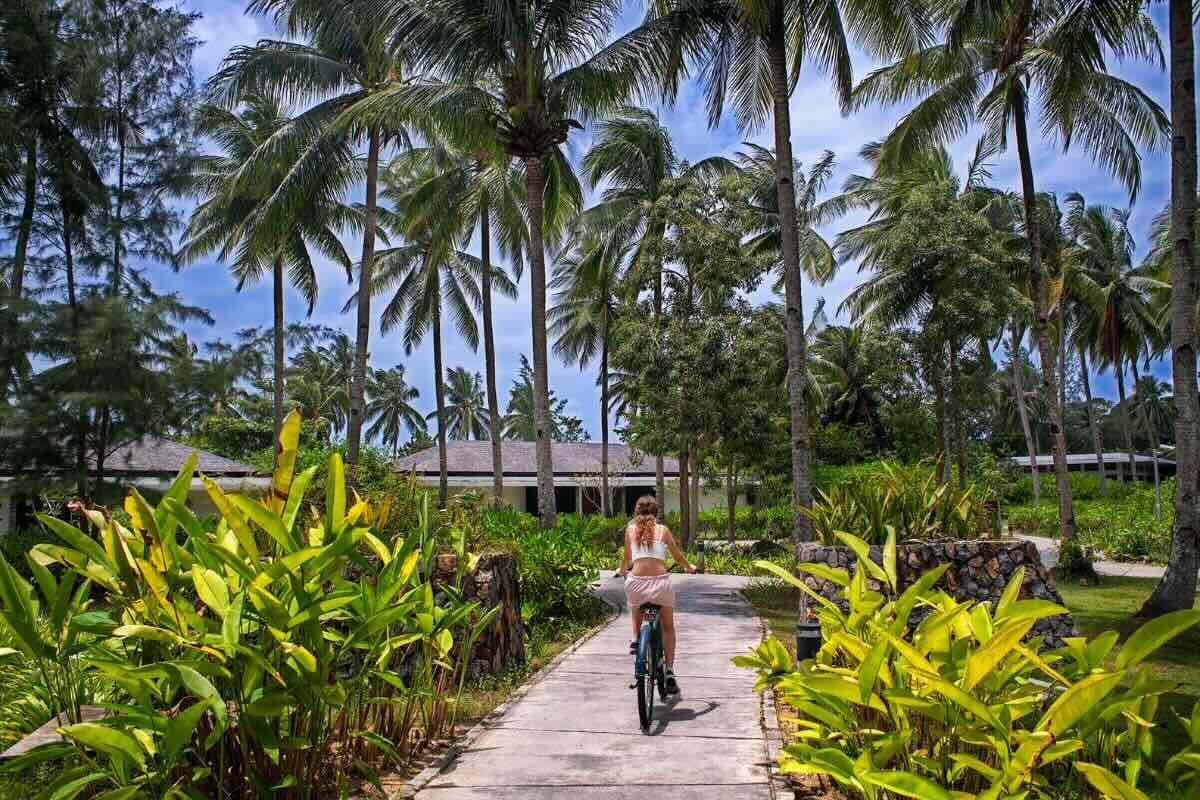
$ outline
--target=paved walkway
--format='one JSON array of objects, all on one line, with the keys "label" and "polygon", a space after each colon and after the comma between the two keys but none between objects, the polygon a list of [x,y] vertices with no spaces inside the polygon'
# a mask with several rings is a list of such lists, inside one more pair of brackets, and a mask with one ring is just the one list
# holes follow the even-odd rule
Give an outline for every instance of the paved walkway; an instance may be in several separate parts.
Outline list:
[{"label": "paved walkway", "polygon": [[[1093,561],[1096,572],[1101,575],[1120,577],[1161,578],[1165,572],[1165,566],[1150,564],[1117,562],[1105,560]],[[1058,543],[1055,539],[1018,534],[1018,538],[1033,542],[1038,549],[1042,562],[1048,569],[1056,565],[1058,560]]]},{"label": "paved walkway", "polygon": [[[761,639],[761,629],[749,606],[735,593],[747,579],[713,575],[673,575],[677,594],[676,620],[680,633],[676,669],[682,694],[667,704],[656,704],[651,736],[639,729],[635,692],[630,689],[634,661],[627,651],[631,633],[627,609],[545,675],[540,675],[535,684],[418,795],[419,800],[503,800],[559,798],[578,800],[622,800],[629,798],[664,800],[770,799],[771,794],[761,722],[759,696],[753,692],[754,673],[734,667],[729,658],[744,653]],[[600,593],[624,606],[621,583],[608,573],[601,580]]]}]

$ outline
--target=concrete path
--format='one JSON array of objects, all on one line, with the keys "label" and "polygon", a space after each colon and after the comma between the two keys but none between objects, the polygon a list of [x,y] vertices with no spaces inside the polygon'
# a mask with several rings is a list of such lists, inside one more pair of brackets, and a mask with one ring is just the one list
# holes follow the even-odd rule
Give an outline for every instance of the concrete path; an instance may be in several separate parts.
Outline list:
[{"label": "concrete path", "polygon": [[[1165,572],[1165,566],[1150,564],[1117,562],[1105,560],[1098,560],[1094,562],[1095,571],[1101,575],[1120,577],[1161,578]],[[1058,560],[1058,544],[1056,539],[1018,534],[1018,538],[1033,542],[1038,549],[1043,564],[1048,568],[1055,566]]]},{"label": "concrete path", "polygon": [[[768,800],[772,797],[760,713],[760,697],[753,692],[754,673],[733,667],[730,657],[744,653],[761,639],[761,628],[750,607],[735,592],[748,580],[731,576],[673,575],[677,596],[676,618],[680,636],[675,668],[682,694],[667,704],[657,704],[651,735],[643,735],[639,727],[635,691],[630,689],[634,662],[627,649],[632,633],[627,609],[544,675],[452,763],[416,796],[421,800],[505,800],[559,798],[578,800],[622,800],[630,798],[661,800],[703,800],[734,797],[747,800]],[[620,581],[606,574],[598,588],[604,596],[625,605]]]}]

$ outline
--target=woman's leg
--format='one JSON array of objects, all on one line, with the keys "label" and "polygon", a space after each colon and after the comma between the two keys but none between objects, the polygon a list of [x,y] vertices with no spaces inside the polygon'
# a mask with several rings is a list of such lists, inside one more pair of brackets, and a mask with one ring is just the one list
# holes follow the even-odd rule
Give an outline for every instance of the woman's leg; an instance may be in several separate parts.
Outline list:
[{"label": "woman's leg", "polygon": [[660,621],[662,632],[664,645],[666,668],[673,669],[674,658],[675,654],[676,636],[673,615],[673,608],[665,606],[660,609]]},{"label": "woman's leg", "polygon": [[640,629],[642,621],[642,611],[639,605],[636,607],[631,607],[631,614],[633,629],[633,639],[636,643],[640,636]]}]

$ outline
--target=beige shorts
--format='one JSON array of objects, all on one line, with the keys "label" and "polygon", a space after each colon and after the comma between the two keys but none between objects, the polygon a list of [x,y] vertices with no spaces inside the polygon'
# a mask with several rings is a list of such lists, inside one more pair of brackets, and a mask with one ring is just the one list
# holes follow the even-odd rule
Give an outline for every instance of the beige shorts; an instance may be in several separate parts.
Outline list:
[{"label": "beige shorts", "polygon": [[626,598],[630,608],[632,609],[648,603],[670,608],[674,607],[674,592],[669,573],[657,576],[638,576],[630,575],[627,579],[625,585]]}]

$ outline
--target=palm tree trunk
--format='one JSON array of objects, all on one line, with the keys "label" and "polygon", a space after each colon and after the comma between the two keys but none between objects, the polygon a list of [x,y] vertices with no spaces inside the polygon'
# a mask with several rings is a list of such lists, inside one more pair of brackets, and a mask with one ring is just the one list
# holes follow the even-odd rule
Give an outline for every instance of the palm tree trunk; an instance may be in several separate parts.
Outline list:
[{"label": "palm tree trunk", "polygon": [[1013,120],[1020,168],[1027,236],[1030,252],[1030,287],[1034,310],[1033,332],[1038,348],[1043,388],[1049,407],[1049,423],[1060,518],[1060,539],[1065,542],[1074,536],[1075,526],[1072,498],[1066,459],[1066,441],[1063,426],[1063,409],[1058,400],[1054,346],[1050,336],[1048,313],[1048,290],[1043,269],[1036,203],[1036,199],[1023,98],[1013,104]]},{"label": "palm tree trunk", "polygon": [[[118,111],[118,149],[117,184],[115,207],[113,243],[113,266],[111,292],[114,296],[120,293],[123,270],[122,260],[123,222],[123,204],[125,185],[125,171],[127,136],[123,111]],[[123,92],[118,87],[118,97],[123,97]]]},{"label": "palm tree trunk", "polygon": [[36,134],[31,132],[26,147],[26,158],[24,182],[24,201],[15,244],[10,285],[10,295],[19,300],[23,294],[24,277],[28,243],[31,233],[35,208],[38,171],[38,142]]},{"label": "palm tree trunk", "polygon": [[1197,169],[1195,54],[1192,8],[1191,0],[1170,0],[1169,11],[1172,137],[1172,210],[1171,231],[1173,251],[1170,271],[1172,290],[1170,304],[1174,401],[1176,406],[1176,483],[1174,531],[1167,571],[1138,614],[1152,616],[1174,610],[1189,609],[1194,605],[1200,554],[1200,530],[1197,515],[1197,494],[1200,482],[1197,443],[1200,427],[1200,398],[1197,391],[1195,313],[1197,285],[1194,244],[1196,213]]},{"label": "palm tree trunk", "polygon": [[727,511],[727,539],[731,545],[736,541],[736,519],[737,485],[736,479],[737,471],[735,461],[731,460],[727,467],[726,477]]},{"label": "palm tree trunk", "polygon": [[682,549],[686,550],[690,543],[691,534],[690,519],[690,455],[687,443],[685,443],[679,454],[679,476],[680,520],[679,541]]},{"label": "palm tree trunk", "polygon": [[[806,345],[804,332],[801,273],[799,259],[793,164],[790,131],[789,89],[785,21],[782,0],[772,2],[768,48],[772,87],[777,191],[780,222],[785,295],[792,471],[793,475],[792,500],[797,507],[811,507],[810,438],[806,399]],[[792,537],[794,545],[812,540],[811,522],[808,516],[797,511],[793,515]]]},{"label": "palm tree trunk", "polygon": [[[364,229],[357,300],[356,343],[351,382],[350,413],[347,428],[347,443],[346,456],[349,482],[355,484],[357,477],[357,469],[365,411],[365,392],[371,319],[371,298],[373,291],[373,275],[377,218],[377,193],[382,134],[377,126],[369,129],[365,198]],[[439,376],[438,381],[439,390],[441,385]]]},{"label": "palm tree trunk", "polygon": [[437,425],[437,439],[439,455],[439,509],[446,509],[448,499],[448,468],[446,426],[445,391],[443,376],[443,366],[440,293],[432,305],[432,328],[434,367],[434,379]]},{"label": "palm tree trunk", "polygon": [[932,378],[934,386],[935,398],[934,410],[935,416],[935,448],[937,455],[936,471],[938,483],[946,483],[948,479],[948,465],[949,459],[946,432],[946,397],[943,374],[940,362],[940,358],[935,356],[932,368]]},{"label": "palm tree trunk", "polygon": [[1114,371],[1117,380],[1120,415],[1120,419],[1126,451],[1129,471],[1131,480],[1137,480],[1137,473],[1134,447],[1128,409],[1124,379],[1124,370],[1119,354],[1114,364]]},{"label": "palm tree trunk", "polygon": [[490,251],[490,213],[486,200],[480,208],[480,241],[482,269],[481,287],[487,400],[488,404],[488,426],[493,462],[493,492],[495,505],[499,506],[503,500],[503,468],[502,441],[500,427],[500,411],[498,402],[492,304],[492,283]]},{"label": "palm tree trunk", "polygon": [[1154,489],[1154,503],[1156,520],[1161,520],[1161,489],[1159,468],[1158,451],[1159,440],[1155,427],[1151,422],[1145,406],[1146,398],[1138,396],[1140,377],[1135,358],[1130,360],[1135,386],[1135,397],[1137,401],[1138,411],[1151,453],[1153,469]]},{"label": "palm tree trunk", "polygon": [[1059,313],[1058,353],[1059,357],[1058,365],[1059,377],[1059,404],[1061,411],[1065,415],[1066,399],[1067,366],[1068,362],[1065,332],[1066,327],[1065,312],[1065,302],[1060,300]]},{"label": "palm tree trunk", "polygon": [[274,261],[273,270],[273,372],[274,442],[275,446],[274,465],[278,464],[278,457],[281,451],[280,437],[284,413],[284,359],[285,355],[284,342],[284,264],[282,255],[278,255]]},{"label": "palm tree trunk", "polygon": [[[74,222],[72,216],[64,210],[62,235],[66,276],[68,304],[70,311],[74,353],[78,366],[83,350],[83,345],[81,337],[81,325],[74,266],[72,229]],[[76,416],[76,432],[75,461],[77,492],[80,499],[88,499],[87,444],[88,421],[86,408],[81,404]]]},{"label": "palm tree trunk", "polygon": [[954,447],[958,469],[958,482],[960,490],[965,490],[968,465],[967,446],[962,416],[961,399],[961,380],[959,360],[959,344],[951,341],[950,348],[950,385],[949,390],[951,423],[954,437]]},{"label": "palm tree trunk", "polygon": [[1014,323],[1011,327],[1012,354],[1010,361],[1012,372],[1015,399],[1026,445],[1031,467],[1033,498],[1035,505],[1040,504],[1040,477],[1038,463],[1038,450],[1034,437],[1025,399],[1025,393],[1023,385],[1023,362],[1017,325]]},{"label": "palm tree trunk", "polygon": [[1093,444],[1097,457],[1097,464],[1100,489],[1102,496],[1107,496],[1106,469],[1103,453],[1103,443],[1102,434],[1094,413],[1085,347],[1080,346],[1078,350],[1079,354],[1082,382],[1087,408],[1089,426],[1092,434]]},{"label": "palm tree trunk", "polygon": [[693,451],[690,479],[691,483],[689,493],[689,526],[694,537],[698,539],[700,532],[699,520],[700,504],[700,484],[702,455],[698,445]]},{"label": "palm tree trunk", "polygon": [[[656,265],[654,288],[654,299],[655,321],[660,343],[662,336],[663,310],[663,275],[661,256]],[[655,454],[655,465],[656,495],[660,503],[665,503],[666,496],[664,458],[662,454]],[[661,237],[661,233],[656,233],[656,236]]]},{"label": "palm tree trunk", "polygon": [[532,318],[533,395],[538,491],[538,514],[542,528],[554,527],[557,523],[553,475],[551,429],[549,403],[545,272],[545,257],[543,237],[543,199],[545,187],[544,163],[542,157],[526,157],[525,161],[527,198],[530,235],[530,275]]},{"label": "palm tree trunk", "polygon": [[601,355],[600,359],[601,381],[601,437],[602,441],[601,458],[601,479],[600,483],[601,501],[601,515],[607,517],[611,515],[611,501],[609,483],[609,383],[608,320],[606,315],[601,333]]}]

